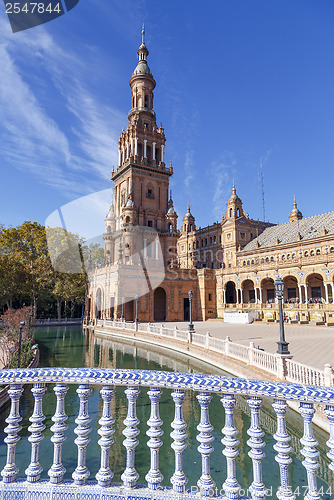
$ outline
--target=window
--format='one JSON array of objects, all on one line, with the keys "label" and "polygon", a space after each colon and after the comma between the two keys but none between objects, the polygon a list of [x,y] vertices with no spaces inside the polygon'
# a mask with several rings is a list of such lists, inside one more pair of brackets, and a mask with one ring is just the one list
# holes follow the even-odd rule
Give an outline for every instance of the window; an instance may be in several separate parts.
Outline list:
[{"label": "window", "polygon": [[209,293],[209,299],[207,300],[212,301],[212,295],[213,294]]},{"label": "window", "polygon": [[309,256],[308,251],[305,251],[304,254],[305,257],[308,257]]},{"label": "window", "polygon": [[316,251],[316,255],[320,255],[321,253],[320,249],[317,249]]},{"label": "window", "polygon": [[247,263],[247,265],[250,265],[250,260],[248,260]]},{"label": "window", "polygon": [[219,237],[219,243],[221,243],[221,234]]},{"label": "window", "polygon": [[215,245],[216,243],[216,236],[214,236],[213,241]]},{"label": "window", "polygon": [[265,263],[264,262],[264,258],[261,259],[261,264]]},{"label": "window", "polygon": [[232,207],[230,210],[230,217],[232,217],[232,212],[233,214],[232,209]]},{"label": "window", "polygon": [[289,255],[291,254],[287,254],[287,259],[289,260],[291,256]]},{"label": "window", "polygon": [[269,257],[266,257],[265,261],[268,262],[269,262]]},{"label": "window", "polygon": [[196,247],[198,250],[199,246],[199,242],[200,241],[196,240]]},{"label": "window", "polygon": [[241,232],[240,235],[241,239],[244,239],[245,237],[245,232]]},{"label": "window", "polygon": [[272,256],[271,255],[270,261],[273,262],[274,261],[274,257]]},{"label": "window", "polygon": [[250,233],[250,239],[253,239],[253,233]]},{"label": "window", "polygon": [[237,217],[240,217],[240,210],[238,207],[237,212]]},{"label": "window", "polygon": [[205,246],[207,246],[207,238],[205,238]]},{"label": "window", "polygon": [[210,237],[210,245],[212,245],[212,237]]},{"label": "window", "polygon": [[243,266],[246,266],[246,261],[243,261]]},{"label": "window", "polygon": [[310,255],[310,256],[314,256],[315,254],[314,250],[311,250]]},{"label": "window", "polygon": [[331,247],[330,249],[330,253],[334,253],[334,247]]},{"label": "window", "polygon": [[152,188],[150,188],[147,190],[146,197],[146,198],[153,199],[154,199],[154,194]]},{"label": "window", "polygon": [[252,265],[254,265],[254,259],[252,259],[251,262]]},{"label": "window", "polygon": [[296,258],[296,253],[293,253],[292,256],[292,258]]},{"label": "window", "polygon": [[270,303],[274,303],[275,301],[275,290],[273,289],[267,289],[267,302]]},{"label": "window", "polygon": [[204,240],[201,240],[201,246],[204,247]]},{"label": "window", "polygon": [[153,221],[149,220],[147,224],[148,226],[149,227],[153,227]]},{"label": "window", "polygon": [[284,253],[281,257],[281,260],[284,261],[285,260],[285,256]]},{"label": "window", "polygon": [[214,269],[215,267],[214,262],[211,263],[211,268]]}]

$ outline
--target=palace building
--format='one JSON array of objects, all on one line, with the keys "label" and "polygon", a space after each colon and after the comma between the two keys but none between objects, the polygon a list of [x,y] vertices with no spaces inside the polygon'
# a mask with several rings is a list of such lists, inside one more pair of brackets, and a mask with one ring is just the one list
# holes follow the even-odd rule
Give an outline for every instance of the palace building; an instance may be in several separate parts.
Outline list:
[{"label": "palace building", "polygon": [[[111,179],[114,183],[114,200],[105,219],[104,249],[105,265],[91,272],[89,278],[86,313],[90,321],[100,318],[124,318],[129,321],[188,321],[190,305],[195,320],[223,317],[225,311],[257,311],[258,320],[275,321],[278,313],[273,282],[279,277],[284,281],[284,313],[289,321],[334,324],[333,286],[334,274],[334,212],[303,218],[295,201],[287,223],[278,225],[251,219],[244,209],[233,182],[232,192],[221,220],[203,228],[197,228],[189,203],[179,231],[177,227],[177,219],[169,189],[169,179],[173,174],[173,166],[165,163],[165,132],[161,125],[157,125],[153,104],[156,83],[147,62],[148,50],[145,43],[143,29],[141,45],[138,50],[138,63],[130,79],[131,101],[127,129],[122,131],[118,144],[119,158],[117,168],[112,170]],[[193,291],[192,304],[187,293]]]}]

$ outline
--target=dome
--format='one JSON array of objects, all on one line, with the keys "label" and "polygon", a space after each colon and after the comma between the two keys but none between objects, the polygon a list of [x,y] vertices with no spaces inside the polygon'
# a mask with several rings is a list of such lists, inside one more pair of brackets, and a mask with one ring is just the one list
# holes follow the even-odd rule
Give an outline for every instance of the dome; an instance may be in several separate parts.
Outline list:
[{"label": "dome", "polygon": [[297,207],[297,204],[295,198],[294,201],[293,208],[289,216],[289,220],[292,221],[297,220],[301,220],[303,217],[302,213],[301,213]]},{"label": "dome", "polygon": [[152,74],[150,69],[146,61],[144,60],[140,60],[138,64],[133,73],[133,75],[138,75],[142,74],[151,76]]}]

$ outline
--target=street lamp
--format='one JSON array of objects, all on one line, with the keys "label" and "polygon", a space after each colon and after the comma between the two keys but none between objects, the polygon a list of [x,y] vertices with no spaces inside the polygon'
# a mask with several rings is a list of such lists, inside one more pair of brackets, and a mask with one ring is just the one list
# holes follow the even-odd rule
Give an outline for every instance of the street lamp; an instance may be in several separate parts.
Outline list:
[{"label": "street lamp", "polygon": [[19,339],[18,356],[18,368],[20,368],[21,354],[21,350],[22,334],[22,330],[24,325],[25,327],[25,321],[21,321],[20,323],[19,330]]},{"label": "street lamp", "polygon": [[195,331],[194,326],[192,322],[192,303],[193,293],[191,289],[188,293],[189,301],[189,316],[190,322],[188,326],[188,330],[189,332],[193,332]]},{"label": "street lamp", "polygon": [[278,300],[279,308],[280,335],[280,340],[281,341],[277,342],[278,346],[277,353],[283,355],[290,355],[288,348],[288,344],[285,340],[284,331],[283,308],[282,304],[283,300],[284,283],[282,279],[277,278],[274,283],[276,292],[276,296]]},{"label": "street lamp", "polygon": [[135,320],[136,324],[139,322],[138,315],[138,308],[139,296],[137,295],[135,296],[136,306],[136,316]]},{"label": "street lamp", "polygon": [[124,320],[124,297],[122,297],[121,306],[121,320]]}]

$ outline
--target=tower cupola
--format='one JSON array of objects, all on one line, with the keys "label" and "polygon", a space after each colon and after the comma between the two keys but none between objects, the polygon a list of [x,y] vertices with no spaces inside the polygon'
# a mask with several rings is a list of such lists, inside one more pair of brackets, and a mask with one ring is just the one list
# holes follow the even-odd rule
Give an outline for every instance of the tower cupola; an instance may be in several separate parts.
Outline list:
[{"label": "tower cupola", "polygon": [[302,213],[298,210],[296,200],[294,196],[294,199],[293,208],[289,216],[289,220],[290,222],[294,221],[301,220],[303,217]]},{"label": "tower cupola", "polygon": [[189,202],[188,201],[187,211],[184,217],[183,218],[183,223],[181,228],[181,232],[185,232],[185,233],[189,232],[194,231],[197,229],[195,223],[195,219],[191,213],[190,208]]},{"label": "tower cupola", "polygon": [[227,209],[225,213],[225,218],[231,219],[235,219],[244,216],[246,216],[242,207],[242,203],[241,199],[237,196],[235,184],[234,180],[233,182],[232,194],[231,196],[228,200],[227,205]]}]

